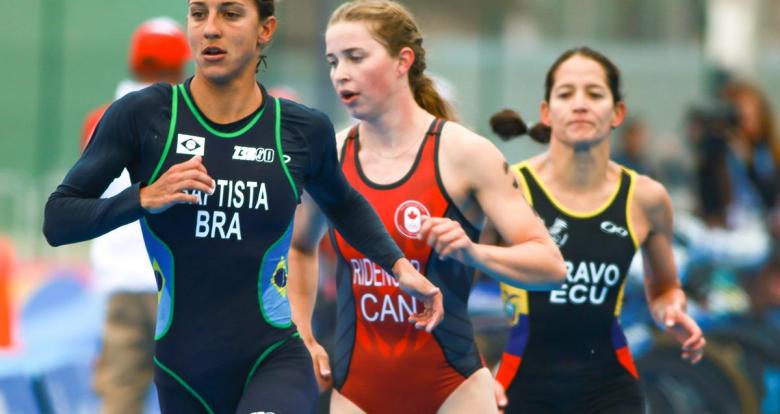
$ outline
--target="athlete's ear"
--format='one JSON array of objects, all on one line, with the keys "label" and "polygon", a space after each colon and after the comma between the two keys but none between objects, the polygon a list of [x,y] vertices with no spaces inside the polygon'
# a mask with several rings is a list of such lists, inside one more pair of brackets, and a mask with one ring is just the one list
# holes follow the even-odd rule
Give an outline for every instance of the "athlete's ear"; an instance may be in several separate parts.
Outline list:
[{"label": "athlete's ear", "polygon": [[549,110],[549,103],[545,100],[543,100],[540,104],[540,120],[545,126],[550,127],[551,127],[551,122]]},{"label": "athlete's ear", "polygon": [[403,47],[399,52],[398,56],[398,60],[397,73],[399,77],[405,76],[408,73],[416,58],[415,53],[410,47]]},{"label": "athlete's ear", "polygon": [[624,102],[620,100],[615,106],[613,113],[613,119],[611,123],[612,129],[616,128],[622,124],[627,114],[627,108]]},{"label": "athlete's ear", "polygon": [[258,37],[257,41],[258,45],[261,49],[265,47],[272,39],[275,32],[277,28],[277,20],[275,16],[269,16],[262,20],[258,28]]}]

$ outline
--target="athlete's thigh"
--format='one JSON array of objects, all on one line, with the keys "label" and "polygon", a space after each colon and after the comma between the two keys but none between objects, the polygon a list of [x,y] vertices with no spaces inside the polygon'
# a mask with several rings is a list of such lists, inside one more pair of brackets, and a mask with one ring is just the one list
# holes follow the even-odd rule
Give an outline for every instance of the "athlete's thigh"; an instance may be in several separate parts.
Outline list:
[{"label": "athlete's thigh", "polygon": [[299,338],[293,338],[289,342],[273,352],[261,363],[244,391],[235,414],[269,413],[278,414],[299,414],[315,413],[317,408],[319,392],[315,378],[309,353]]},{"label": "athlete's thigh", "polygon": [[180,384],[168,383],[163,384],[156,383],[159,404],[161,414],[175,414],[179,413],[198,414],[208,414],[208,411],[200,401]]},{"label": "athlete's thigh", "polygon": [[624,374],[606,384],[592,394],[591,400],[595,401],[592,407],[588,412],[602,414],[642,414],[645,412],[644,401],[644,396],[639,381],[627,374]]},{"label": "athlete's thigh", "polygon": [[333,414],[367,414],[362,410],[354,403],[346,397],[340,393],[334,388],[331,395],[330,406],[330,412]]},{"label": "athlete's thigh", "polygon": [[483,367],[475,372],[452,392],[442,405],[438,411],[439,414],[462,413],[497,413],[497,406],[493,389],[493,379],[488,369]]}]

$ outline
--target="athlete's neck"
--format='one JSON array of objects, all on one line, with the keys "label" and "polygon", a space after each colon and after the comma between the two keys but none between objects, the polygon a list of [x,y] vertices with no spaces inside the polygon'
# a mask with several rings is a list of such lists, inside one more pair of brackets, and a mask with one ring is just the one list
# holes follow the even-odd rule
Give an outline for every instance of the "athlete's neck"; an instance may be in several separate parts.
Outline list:
[{"label": "athlete's neck", "polygon": [[224,83],[214,83],[204,76],[200,76],[196,73],[190,84],[190,90],[193,98],[200,111],[211,121],[221,124],[228,124],[242,119],[250,115],[262,105],[263,97],[260,89],[254,76],[243,76]]},{"label": "athlete's neck", "polygon": [[410,100],[402,100],[376,116],[361,121],[360,128],[360,138],[363,145],[387,154],[400,149],[404,149],[423,138],[434,117],[416,104],[410,94]]},{"label": "athlete's neck", "polygon": [[570,189],[576,191],[586,191],[598,187],[604,183],[607,178],[609,163],[609,137],[596,144],[588,147],[568,145],[556,139],[551,140],[549,150],[544,161],[544,167],[549,168],[549,172],[564,189]]}]

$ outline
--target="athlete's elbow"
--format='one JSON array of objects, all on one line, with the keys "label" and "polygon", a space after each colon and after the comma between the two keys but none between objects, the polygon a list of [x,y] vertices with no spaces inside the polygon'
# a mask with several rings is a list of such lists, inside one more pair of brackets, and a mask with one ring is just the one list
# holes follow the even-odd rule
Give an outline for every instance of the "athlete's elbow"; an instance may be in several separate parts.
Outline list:
[{"label": "athlete's elbow", "polygon": [[66,232],[62,230],[66,227],[57,219],[57,214],[55,214],[56,206],[55,207],[50,199],[46,204],[44,212],[44,217],[42,229],[44,237],[49,245],[55,247],[69,243]]},{"label": "athlete's elbow", "polygon": [[54,226],[51,225],[49,220],[44,220],[43,229],[43,234],[45,239],[50,246],[55,247],[65,244],[64,240],[62,239],[61,235],[57,234],[57,230],[54,230]]},{"label": "athlete's elbow", "polygon": [[548,274],[550,282],[559,285],[565,282],[566,279],[567,269],[563,260],[561,256],[553,265],[550,273]]},{"label": "athlete's elbow", "polygon": [[62,245],[67,244],[64,235],[59,229],[61,226],[56,225],[52,219],[48,217],[44,217],[43,228],[42,230],[44,237],[49,245],[53,247],[57,247]]}]

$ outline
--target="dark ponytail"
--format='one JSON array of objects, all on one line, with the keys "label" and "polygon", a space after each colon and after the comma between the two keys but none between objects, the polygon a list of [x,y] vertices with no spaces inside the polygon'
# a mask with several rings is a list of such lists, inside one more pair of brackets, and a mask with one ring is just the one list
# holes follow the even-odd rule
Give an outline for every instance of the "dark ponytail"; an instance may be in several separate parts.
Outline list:
[{"label": "dark ponytail", "polygon": [[535,141],[542,144],[546,144],[550,142],[551,134],[551,128],[541,123],[538,123],[529,129],[524,121],[518,113],[510,109],[503,109],[492,116],[489,121],[492,129],[502,140],[507,141],[517,136],[521,136],[527,134]]}]

